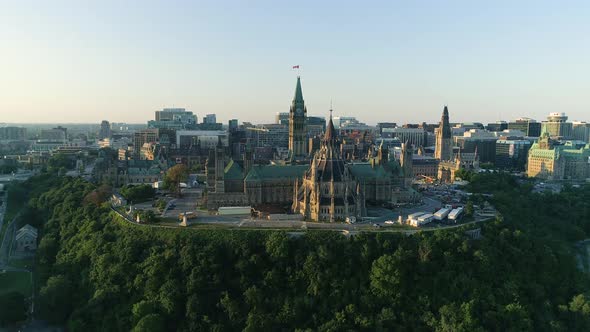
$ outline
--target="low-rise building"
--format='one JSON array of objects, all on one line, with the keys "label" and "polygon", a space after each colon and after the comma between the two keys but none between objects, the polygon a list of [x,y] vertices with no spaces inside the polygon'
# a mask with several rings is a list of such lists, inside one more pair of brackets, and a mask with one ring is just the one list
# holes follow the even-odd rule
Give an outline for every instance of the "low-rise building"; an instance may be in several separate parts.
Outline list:
[{"label": "low-rise building", "polygon": [[28,224],[21,228],[17,231],[15,240],[16,242],[16,250],[19,252],[27,252],[36,250],[37,246],[37,241],[38,233],[36,228]]}]

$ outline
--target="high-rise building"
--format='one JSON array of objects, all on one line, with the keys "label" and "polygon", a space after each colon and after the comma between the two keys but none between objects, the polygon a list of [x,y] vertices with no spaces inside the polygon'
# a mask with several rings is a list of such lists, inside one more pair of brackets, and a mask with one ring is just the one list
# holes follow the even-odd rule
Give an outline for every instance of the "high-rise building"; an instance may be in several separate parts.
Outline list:
[{"label": "high-rise building", "polygon": [[286,125],[276,124],[263,124],[246,128],[246,134],[248,141],[255,147],[289,148],[289,130]]},{"label": "high-rise building", "polygon": [[208,124],[213,124],[217,123],[216,118],[216,114],[207,114],[203,119],[203,123]]},{"label": "high-rise building", "polygon": [[145,143],[154,143],[158,141],[159,131],[158,129],[143,129],[145,130],[136,131],[134,134],[134,138],[133,142],[134,148],[134,153],[138,159],[142,148]]},{"label": "high-rise building", "polygon": [[184,108],[164,108],[161,110],[155,112],[155,121],[176,121],[181,122],[187,124],[197,124],[197,116],[192,113],[194,112],[188,111]]},{"label": "high-rise building", "polygon": [[524,132],[526,136],[531,137],[539,137],[541,133],[541,123],[537,122],[533,119],[527,118],[520,118],[508,123],[508,129],[520,130],[520,131]]},{"label": "high-rise building", "polygon": [[422,128],[403,128],[398,127],[394,128],[384,128],[382,132],[382,137],[387,138],[398,138],[403,143],[407,143],[413,146],[413,148],[417,148],[421,146],[426,146],[427,140],[427,135],[426,131]]},{"label": "high-rise building", "polygon": [[229,146],[229,136],[227,131],[219,130],[221,131],[207,130],[176,130],[176,146],[182,149],[195,148],[199,148],[202,150],[207,150],[212,149],[220,145],[225,147]]},{"label": "high-rise building", "polygon": [[547,132],[552,138],[557,139],[572,139],[573,137],[572,123],[567,121],[568,118],[565,113],[561,112],[554,112],[549,114],[546,121],[542,121],[542,133]]},{"label": "high-rise building", "polygon": [[24,140],[26,137],[26,128],[20,127],[15,127],[9,126],[11,127],[4,127],[0,128],[0,140]]},{"label": "high-rise building", "polygon": [[110,124],[107,120],[103,120],[100,126],[99,139],[111,138],[111,129]]},{"label": "high-rise building", "polygon": [[497,132],[502,131],[506,129],[508,129],[508,123],[505,121],[497,121],[494,123],[488,123],[487,127],[485,128],[489,131],[495,131]]},{"label": "high-rise building", "polygon": [[524,170],[526,164],[528,152],[532,144],[531,140],[522,139],[502,138],[496,141],[496,149],[495,166],[499,168],[520,170]]},{"label": "high-rise building", "polygon": [[278,124],[288,125],[290,114],[289,112],[278,112],[275,117],[275,123]]},{"label": "high-rise building", "polygon": [[40,136],[41,140],[51,141],[56,142],[65,142],[67,139],[67,128],[66,128],[59,126],[58,127],[51,129],[43,129]]},{"label": "high-rise building", "polygon": [[166,108],[155,112],[155,120],[148,121],[148,128],[181,130],[184,129],[195,129],[197,122],[197,116],[183,108]]},{"label": "high-rise building", "polygon": [[228,129],[230,132],[238,129],[238,119],[230,119],[228,122]]},{"label": "high-rise building", "polygon": [[590,123],[577,121],[572,122],[573,130],[573,139],[582,141],[588,143],[590,143]]},{"label": "high-rise building", "polygon": [[393,122],[380,122],[378,123],[377,124],[377,129],[379,130],[379,134],[381,134],[385,128],[393,128],[397,127],[397,124]]},{"label": "high-rise building", "polygon": [[496,154],[496,145],[497,137],[495,134],[485,130],[477,129],[472,129],[463,133],[463,136],[454,136],[453,140],[456,146],[460,147],[462,154],[463,152],[470,153],[478,153],[480,162],[487,163],[494,163]]},{"label": "high-rise building", "polygon": [[483,124],[478,122],[465,122],[461,123],[455,124],[454,128],[462,128],[466,131],[468,131],[472,129],[485,129]]},{"label": "high-rise building", "polygon": [[434,131],[436,131],[435,154],[435,158],[442,160],[451,160],[452,156],[452,135],[449,120],[449,115],[448,108],[449,107],[445,106],[443,112],[440,123],[439,128]]},{"label": "high-rise building", "polygon": [[300,77],[298,75],[297,80],[295,95],[290,108],[289,117],[289,144],[288,146],[290,155],[292,159],[299,159],[307,157],[308,150],[307,147],[307,131],[306,124],[307,110],[304,102],[301,85]]},{"label": "high-rise building", "polygon": [[357,117],[347,116],[334,116],[333,121],[335,128],[339,128],[345,126],[361,124],[360,123],[356,118]]},{"label": "high-rise building", "polygon": [[308,132],[308,136],[313,137],[322,133],[326,130],[326,121],[324,117],[312,116],[308,116],[306,122],[307,130]]}]

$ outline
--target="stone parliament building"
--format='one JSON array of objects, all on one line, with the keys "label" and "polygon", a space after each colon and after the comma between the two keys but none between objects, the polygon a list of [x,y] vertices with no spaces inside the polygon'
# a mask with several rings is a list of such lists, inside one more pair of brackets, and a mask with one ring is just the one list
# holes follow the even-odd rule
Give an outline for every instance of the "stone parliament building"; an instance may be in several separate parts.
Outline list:
[{"label": "stone parliament building", "polygon": [[228,157],[226,149],[220,145],[210,153],[206,163],[207,189],[206,203],[208,209],[216,209],[223,206],[251,206],[261,210],[265,208],[303,215],[306,220],[315,221],[341,221],[349,217],[361,217],[366,215],[366,204],[393,204],[418,200],[420,195],[412,189],[412,149],[404,145],[399,160],[390,157],[387,149],[381,146],[371,146],[367,156],[361,161],[343,158],[342,143],[334,126],[331,115],[319,149],[313,155],[306,153],[308,136],[305,119],[307,112],[302,93],[300,78],[298,76],[294,99],[290,108],[289,143],[289,159],[265,165],[255,165],[251,148],[247,147],[242,160],[234,160]]}]

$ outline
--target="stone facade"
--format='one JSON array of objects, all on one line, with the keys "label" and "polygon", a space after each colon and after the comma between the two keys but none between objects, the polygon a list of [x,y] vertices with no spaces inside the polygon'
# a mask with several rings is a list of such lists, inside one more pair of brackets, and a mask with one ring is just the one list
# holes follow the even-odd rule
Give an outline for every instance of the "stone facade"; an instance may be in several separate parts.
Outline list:
[{"label": "stone facade", "polygon": [[295,95],[290,108],[289,115],[289,147],[290,157],[293,159],[305,159],[308,155],[308,150],[307,146],[308,142],[308,134],[306,126],[307,118],[307,109],[304,102],[301,86],[300,78],[298,75]]},{"label": "stone facade", "polygon": [[449,114],[447,106],[445,106],[443,112],[440,123],[439,128],[436,129],[435,158],[436,158],[442,161],[451,160],[452,158],[452,134],[449,121]]},{"label": "stone facade", "polygon": [[440,182],[450,183],[454,182],[456,177],[455,173],[460,170],[464,169],[465,170],[475,171],[479,169],[479,159],[478,155],[477,150],[473,153],[458,152],[453,159],[445,161],[440,162],[438,167],[438,178]]},{"label": "stone facade", "polygon": [[348,217],[361,217],[366,215],[365,202],[359,183],[353,179],[341,155],[332,119],[330,119],[320,150],[316,152],[309,168],[304,174],[301,186],[295,180],[294,196],[292,210],[303,215],[306,220],[319,221],[343,221]]},{"label": "stone facade", "polygon": [[539,139],[539,142],[533,144],[528,154],[527,165],[527,175],[530,177],[536,177],[549,180],[584,180],[590,178],[590,144],[576,149],[573,143],[569,141],[562,145],[555,145],[548,133],[544,133]]}]

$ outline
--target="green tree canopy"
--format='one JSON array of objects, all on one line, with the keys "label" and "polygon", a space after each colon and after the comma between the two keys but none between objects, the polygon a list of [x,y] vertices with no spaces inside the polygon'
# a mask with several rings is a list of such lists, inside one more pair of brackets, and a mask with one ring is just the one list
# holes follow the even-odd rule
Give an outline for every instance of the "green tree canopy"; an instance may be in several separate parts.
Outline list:
[{"label": "green tree canopy", "polygon": [[188,169],[186,165],[182,164],[177,164],[168,169],[164,178],[164,185],[167,189],[172,191],[179,196],[181,192],[180,184],[187,181],[188,175]]}]

